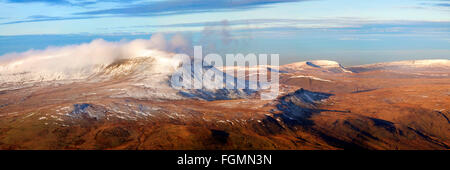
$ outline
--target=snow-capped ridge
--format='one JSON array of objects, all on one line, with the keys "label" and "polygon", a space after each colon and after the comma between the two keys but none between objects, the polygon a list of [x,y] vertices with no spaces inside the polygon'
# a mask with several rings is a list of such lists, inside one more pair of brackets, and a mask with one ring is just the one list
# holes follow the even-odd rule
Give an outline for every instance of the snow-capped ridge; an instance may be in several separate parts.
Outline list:
[{"label": "snow-capped ridge", "polygon": [[450,60],[446,59],[429,59],[427,60],[408,60],[402,61],[386,62],[380,63],[370,64],[355,66],[353,67],[372,67],[391,66],[403,66],[418,67],[437,66],[449,66],[450,68]]},{"label": "snow-capped ridge", "polygon": [[327,60],[312,60],[310,61],[306,61],[293,63],[281,66],[282,70],[289,71],[305,71],[320,70],[325,72],[342,73],[351,73],[353,72],[349,70],[344,67],[339,63],[335,61]]},{"label": "snow-capped ridge", "polygon": [[101,77],[104,78],[109,78],[129,75],[133,73],[140,75],[150,73],[163,73],[170,74],[175,68],[171,68],[171,64],[177,61],[165,61],[171,59],[147,56],[145,57],[133,57],[125,59],[118,59],[110,63],[88,65],[81,67],[68,68],[63,70],[39,69],[32,69],[26,70],[16,69],[8,65],[0,67],[0,80],[4,83],[29,83],[51,81],[71,80],[74,81],[88,79],[93,79]]},{"label": "snow-capped ridge", "polygon": [[307,61],[297,62],[285,65],[286,66],[297,67],[312,66],[310,67],[324,68],[337,67],[341,67],[341,66],[338,62],[329,60],[309,60],[311,61]]},{"label": "snow-capped ridge", "polygon": [[429,60],[413,60],[401,61],[389,62],[370,64],[355,66],[348,68],[351,70],[355,72],[363,72],[380,70],[384,70],[400,72],[406,73],[429,72],[448,72],[450,69],[450,60],[446,59],[431,59]]}]

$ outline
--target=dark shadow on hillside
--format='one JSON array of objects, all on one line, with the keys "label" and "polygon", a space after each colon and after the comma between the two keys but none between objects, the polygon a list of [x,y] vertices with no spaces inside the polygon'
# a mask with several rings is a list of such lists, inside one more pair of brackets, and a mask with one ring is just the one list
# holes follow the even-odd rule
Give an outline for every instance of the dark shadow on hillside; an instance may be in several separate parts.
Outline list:
[{"label": "dark shadow on hillside", "polygon": [[309,119],[313,113],[319,113],[322,111],[327,111],[322,109],[318,109],[317,104],[322,100],[327,99],[334,94],[315,92],[309,91],[302,88],[294,92],[281,97],[278,100],[279,103],[276,105],[277,109],[282,113],[280,114],[274,114],[275,117],[281,118],[284,123],[290,126],[300,125],[303,126],[310,126],[315,124]]},{"label": "dark shadow on hillside", "polygon": [[[313,134],[322,139],[330,145],[338,148],[342,148],[354,150],[365,149],[365,148],[357,144],[342,140],[313,128],[314,122],[310,119],[313,114],[317,114],[325,111],[329,112],[333,112],[350,113],[350,111],[320,109],[318,105],[320,104],[322,100],[327,99],[331,96],[333,96],[333,94],[314,92],[302,89],[298,90],[281,97],[278,100],[277,108],[276,112],[278,113],[273,112],[275,119],[281,118],[282,123],[286,125],[288,129],[295,131],[298,130],[299,127]],[[263,121],[266,127],[271,127],[271,129],[278,129],[275,131],[279,133],[283,130],[287,130],[280,125],[279,122],[275,121],[273,117],[268,116]]]}]

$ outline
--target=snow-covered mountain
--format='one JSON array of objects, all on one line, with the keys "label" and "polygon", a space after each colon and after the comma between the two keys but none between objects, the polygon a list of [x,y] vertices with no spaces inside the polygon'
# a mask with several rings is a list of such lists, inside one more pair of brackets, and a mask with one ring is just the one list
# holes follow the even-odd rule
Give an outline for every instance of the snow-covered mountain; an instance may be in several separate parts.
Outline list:
[{"label": "snow-covered mountain", "polygon": [[342,65],[335,61],[325,60],[311,60],[313,61],[308,61],[298,62],[281,66],[280,70],[290,72],[318,72],[337,73],[352,73],[351,71],[344,67]]},{"label": "snow-covered mountain", "polygon": [[[255,90],[243,89],[225,89],[228,86],[234,86],[243,82],[248,85],[248,80],[241,81],[237,81],[239,78],[229,75],[214,67],[208,66],[202,68],[202,72],[194,72],[194,69],[185,71],[191,73],[193,81],[199,81],[203,78],[204,74],[209,74],[218,73],[215,75],[224,80],[233,78],[234,82],[222,82],[223,89],[213,89],[218,84],[204,84],[204,88],[198,89],[188,89],[182,88],[177,90],[171,87],[170,81],[173,73],[183,68],[179,62],[166,57],[154,57],[148,56],[146,57],[137,57],[117,60],[109,64],[99,64],[67,69],[63,71],[47,70],[40,69],[34,72],[32,68],[28,71],[18,72],[13,65],[5,65],[0,68],[0,86],[2,89],[15,88],[26,85],[60,84],[77,83],[89,83],[114,82],[113,89],[121,89],[117,91],[112,90],[111,94],[117,97],[152,98],[169,99],[195,98],[209,100],[245,98],[256,92]],[[183,81],[181,86],[185,85],[188,81]]]},{"label": "snow-covered mountain", "polygon": [[[223,68],[218,68],[211,66],[202,66],[201,72],[197,72],[193,69],[189,70],[177,70],[180,71],[189,72],[194,82],[198,82],[202,83],[203,87],[199,89],[190,89],[182,88],[179,92],[182,96],[194,98],[198,98],[211,101],[212,100],[224,100],[242,98],[246,98],[255,93],[257,91],[248,88],[248,85],[250,81],[245,79],[245,77],[236,77],[233,75],[228,74],[224,72]],[[206,77],[213,77],[223,81],[218,82],[212,81],[202,81]],[[225,87],[241,87],[239,86],[247,88],[241,88],[228,89]],[[185,86],[187,82],[182,82],[181,86]],[[181,67],[179,69],[187,69]],[[225,81],[227,80],[234,80],[232,81]],[[195,66],[193,64],[191,68]]]}]

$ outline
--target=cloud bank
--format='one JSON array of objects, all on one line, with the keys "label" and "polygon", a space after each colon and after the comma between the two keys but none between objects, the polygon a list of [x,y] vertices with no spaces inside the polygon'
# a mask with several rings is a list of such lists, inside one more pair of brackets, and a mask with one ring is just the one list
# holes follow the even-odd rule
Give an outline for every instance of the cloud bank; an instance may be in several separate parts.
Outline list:
[{"label": "cloud bank", "polygon": [[298,2],[306,0],[232,0],[234,1],[228,0],[169,0],[167,1],[156,1],[127,6],[126,7],[114,8],[102,10],[95,10],[86,12],[76,13],[78,15],[113,15],[136,16],[150,16],[169,15],[173,15],[191,13],[216,12],[251,9],[258,8],[265,6],[282,3],[293,2]]}]

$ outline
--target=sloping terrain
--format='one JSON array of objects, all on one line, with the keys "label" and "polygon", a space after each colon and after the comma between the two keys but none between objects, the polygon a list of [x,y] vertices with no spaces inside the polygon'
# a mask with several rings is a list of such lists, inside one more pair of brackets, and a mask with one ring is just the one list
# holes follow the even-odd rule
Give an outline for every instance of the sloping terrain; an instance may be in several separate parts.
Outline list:
[{"label": "sloping terrain", "polygon": [[55,79],[38,81],[2,82],[0,94],[0,149],[7,149],[450,149],[450,79],[441,61],[439,74],[429,68],[416,71],[403,71],[411,66],[391,67],[373,69],[373,66],[361,66],[346,68],[335,62],[327,61],[311,61],[292,64],[280,67],[280,94],[276,100],[259,100],[257,92],[248,93],[243,91],[175,90],[169,86],[170,70],[161,71],[153,69],[159,63],[153,58],[122,59],[99,68],[84,77],[77,79]]}]

